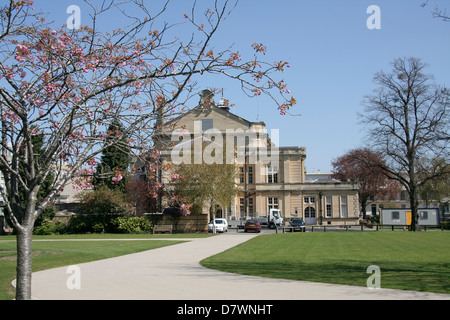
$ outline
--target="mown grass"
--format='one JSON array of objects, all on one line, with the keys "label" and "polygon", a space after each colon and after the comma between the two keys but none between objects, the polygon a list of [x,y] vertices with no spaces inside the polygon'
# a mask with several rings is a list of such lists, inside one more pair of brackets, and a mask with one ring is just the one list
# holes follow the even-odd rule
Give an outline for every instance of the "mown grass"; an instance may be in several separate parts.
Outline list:
[{"label": "mown grass", "polygon": [[450,232],[343,232],[276,234],[258,237],[218,255],[203,260],[201,264],[206,267],[229,272],[266,277],[350,285],[366,286],[368,277],[367,268],[372,265],[378,266],[381,271],[381,287],[398,289],[444,293],[450,293]]},{"label": "mown grass", "polygon": [[[109,258],[158,248],[183,242],[174,240],[168,241],[164,239],[179,238],[188,239],[194,237],[203,237],[206,235],[182,235],[178,234],[170,235],[128,235],[95,234],[91,235],[70,235],[48,236],[33,236],[33,271],[37,271]],[[11,285],[12,280],[16,278],[16,258],[17,252],[16,247],[15,236],[4,236],[0,238],[0,300],[6,300],[13,299],[15,294],[14,289]],[[145,239],[159,239],[151,241],[145,241]],[[89,240],[87,241],[69,241],[71,240]],[[107,241],[107,239],[114,239],[114,241]],[[44,241],[46,240],[60,240],[58,241]]]}]

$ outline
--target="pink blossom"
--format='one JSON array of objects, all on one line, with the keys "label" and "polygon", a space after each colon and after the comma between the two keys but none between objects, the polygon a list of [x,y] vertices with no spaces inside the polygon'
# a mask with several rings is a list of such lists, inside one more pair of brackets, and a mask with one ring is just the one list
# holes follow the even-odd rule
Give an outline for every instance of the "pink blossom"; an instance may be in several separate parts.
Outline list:
[{"label": "pink blossom", "polygon": [[123,178],[123,176],[119,173],[117,176],[112,178],[113,182],[113,184],[118,184]]},{"label": "pink blossom", "polygon": [[16,49],[17,49],[19,53],[26,55],[28,52],[28,47],[27,47],[23,45],[18,44],[16,47]]},{"label": "pink blossom", "polygon": [[18,62],[22,63],[26,61],[23,57],[17,54],[15,57],[15,58]]},{"label": "pink blossom", "polygon": [[172,176],[172,180],[176,180],[180,178],[181,177],[177,174],[175,174]]}]

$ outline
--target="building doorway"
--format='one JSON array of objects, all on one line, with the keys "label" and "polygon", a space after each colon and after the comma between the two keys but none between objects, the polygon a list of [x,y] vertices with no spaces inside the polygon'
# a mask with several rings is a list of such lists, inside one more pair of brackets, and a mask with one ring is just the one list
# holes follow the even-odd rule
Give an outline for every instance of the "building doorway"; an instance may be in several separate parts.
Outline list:
[{"label": "building doorway", "polygon": [[315,208],[311,207],[306,207],[305,210],[304,214],[305,220],[305,224],[309,225],[313,225],[317,224],[316,212]]}]

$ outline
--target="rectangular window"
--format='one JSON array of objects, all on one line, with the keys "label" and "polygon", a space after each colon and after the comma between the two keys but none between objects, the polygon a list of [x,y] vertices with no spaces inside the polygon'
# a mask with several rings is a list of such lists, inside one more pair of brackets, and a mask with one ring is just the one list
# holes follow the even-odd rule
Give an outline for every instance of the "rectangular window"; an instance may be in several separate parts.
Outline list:
[{"label": "rectangular window", "polygon": [[202,121],[202,131],[204,131],[208,130],[213,129],[214,126],[213,119],[204,119],[200,120]]},{"label": "rectangular window", "polygon": [[254,200],[253,198],[249,198],[248,201],[248,212],[250,216],[252,216],[254,212]]},{"label": "rectangular window", "polygon": [[400,200],[407,200],[407,192],[405,191],[401,191],[400,194]]},{"label": "rectangular window", "polygon": [[253,167],[248,167],[248,182],[249,184],[253,184],[254,183],[253,178]]},{"label": "rectangular window", "polygon": [[315,204],[315,197],[304,197],[304,203],[307,204]]},{"label": "rectangular window", "polygon": [[391,219],[392,221],[396,221],[399,222],[400,220],[400,212],[398,211],[394,211],[392,212],[391,213]]},{"label": "rectangular window", "polygon": [[420,211],[419,215],[419,219],[422,220],[428,220],[428,212],[426,211]]},{"label": "rectangular window", "polygon": [[372,204],[371,207],[371,212],[372,216],[376,216],[377,210],[377,206],[376,204]]},{"label": "rectangular window", "polygon": [[327,218],[331,218],[332,216],[332,197],[326,197],[326,216]]},{"label": "rectangular window", "polygon": [[347,196],[342,196],[341,199],[341,217],[343,218],[347,218],[348,216],[347,200]]},{"label": "rectangular window", "polygon": [[268,208],[270,212],[270,209],[279,209],[279,205],[278,198],[268,198]]},{"label": "rectangular window", "polygon": [[268,183],[278,183],[278,168],[276,167],[269,167],[268,170]]},{"label": "rectangular window", "polygon": [[244,167],[240,167],[239,170],[239,182],[240,184],[244,184],[245,183],[244,178]]}]

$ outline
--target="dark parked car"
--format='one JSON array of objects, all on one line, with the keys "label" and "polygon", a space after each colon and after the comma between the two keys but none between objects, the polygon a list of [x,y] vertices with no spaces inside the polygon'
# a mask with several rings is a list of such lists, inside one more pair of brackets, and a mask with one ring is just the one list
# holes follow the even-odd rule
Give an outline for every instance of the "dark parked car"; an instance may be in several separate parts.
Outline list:
[{"label": "dark parked car", "polygon": [[306,226],[305,228],[305,224],[303,220],[299,218],[293,218],[289,223],[290,226],[294,228],[292,229],[295,233],[297,231],[301,232],[305,232]]},{"label": "dark parked car", "polygon": [[268,218],[266,217],[259,217],[259,221],[261,226],[264,227],[268,227]]},{"label": "dark parked car", "polygon": [[259,220],[255,219],[249,219],[251,220],[247,220],[244,227],[244,232],[252,231],[259,232],[257,233],[261,232],[261,226]]}]

